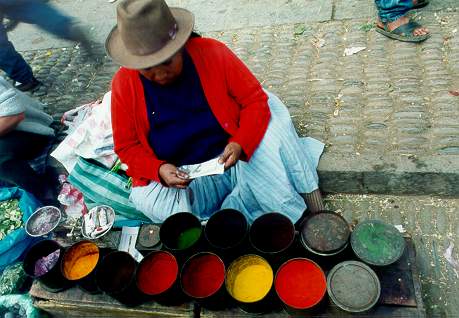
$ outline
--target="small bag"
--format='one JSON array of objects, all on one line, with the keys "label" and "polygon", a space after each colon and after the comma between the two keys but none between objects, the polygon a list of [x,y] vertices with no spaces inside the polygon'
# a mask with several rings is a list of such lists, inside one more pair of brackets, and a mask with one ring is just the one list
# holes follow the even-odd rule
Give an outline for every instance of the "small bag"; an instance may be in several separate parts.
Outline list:
[{"label": "small bag", "polygon": [[89,200],[100,205],[107,205],[113,208],[117,214],[129,219],[133,219],[148,222],[149,220],[140,211],[136,210],[133,204],[129,199],[131,191],[130,183],[128,177],[119,174],[99,165],[95,161],[89,160],[79,157],[75,166],[68,177],[68,181],[84,194],[85,202]]},{"label": "small bag", "polygon": [[7,266],[18,260],[26,249],[37,240],[27,235],[24,228],[25,224],[32,213],[41,206],[40,202],[31,194],[17,187],[2,187],[0,190],[0,201],[3,201],[11,199],[19,199],[19,208],[23,214],[22,216],[23,226],[9,233],[4,239],[0,241],[0,272]]}]

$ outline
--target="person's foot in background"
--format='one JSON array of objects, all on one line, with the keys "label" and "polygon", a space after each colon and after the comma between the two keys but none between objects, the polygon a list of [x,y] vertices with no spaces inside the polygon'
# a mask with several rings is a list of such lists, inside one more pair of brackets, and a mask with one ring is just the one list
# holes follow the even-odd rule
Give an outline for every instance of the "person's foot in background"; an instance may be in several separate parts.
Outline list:
[{"label": "person's foot in background", "polygon": [[412,20],[407,15],[408,11],[426,6],[430,2],[426,0],[375,0],[375,3],[378,10],[378,18],[376,24],[376,31],[390,38],[407,42],[421,42],[430,37],[430,33],[427,28]]},{"label": "person's foot in background", "polygon": [[15,88],[23,92],[30,91],[34,91],[38,89],[42,83],[39,81],[34,77],[32,77],[32,78],[30,81],[23,83],[16,82],[15,84]]},{"label": "person's foot in background", "polygon": [[[416,23],[411,21],[408,17],[404,16],[403,16],[398,19],[392,22],[389,22],[385,24],[383,23],[378,19],[377,22],[377,27],[384,30],[385,28],[389,31],[392,32],[402,26],[407,25],[410,23]],[[429,29],[423,26],[419,25],[413,29],[411,33],[414,37],[419,36],[417,37],[429,35],[430,34]],[[405,34],[408,35],[410,34]]]}]

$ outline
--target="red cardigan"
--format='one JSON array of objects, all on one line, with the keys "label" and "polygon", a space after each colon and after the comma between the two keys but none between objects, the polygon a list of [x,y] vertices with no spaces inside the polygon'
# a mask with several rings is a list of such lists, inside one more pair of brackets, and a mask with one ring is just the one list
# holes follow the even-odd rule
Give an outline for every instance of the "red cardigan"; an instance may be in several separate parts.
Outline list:
[{"label": "red cardigan", "polygon": [[[248,161],[260,143],[266,131],[270,118],[270,113],[267,101],[267,97],[257,79],[234,53],[222,43],[212,39],[204,38],[194,38],[187,41],[186,48],[194,63],[200,78],[204,92],[211,109],[222,128],[231,136],[230,140],[240,144]],[[148,141],[149,123],[143,87],[139,76],[139,72],[122,67],[115,75],[112,82],[112,90],[111,109],[114,144],[114,148],[122,162],[128,166],[127,174],[133,178],[133,186],[145,186],[152,180],[160,182],[159,169],[164,162],[156,157]]]}]

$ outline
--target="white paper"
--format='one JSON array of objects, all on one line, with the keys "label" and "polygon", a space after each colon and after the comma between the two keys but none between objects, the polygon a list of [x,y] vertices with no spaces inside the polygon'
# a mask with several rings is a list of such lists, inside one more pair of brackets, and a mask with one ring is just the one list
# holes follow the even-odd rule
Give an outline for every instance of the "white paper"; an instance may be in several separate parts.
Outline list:
[{"label": "white paper", "polygon": [[453,267],[453,271],[455,272],[457,278],[459,278],[459,261],[455,259],[453,255],[454,243],[452,242],[451,241],[443,256],[445,257],[449,264]]},{"label": "white paper", "polygon": [[136,242],[139,231],[139,227],[131,227],[123,226],[122,229],[121,237],[118,248],[119,251],[124,251],[129,253],[130,254],[139,262],[143,259],[143,256],[135,247]]},{"label": "white paper", "polygon": [[349,47],[351,48],[346,48],[344,52],[344,56],[349,56],[357,53],[361,51],[366,49],[366,47]]},{"label": "white paper", "polygon": [[406,229],[402,226],[404,225],[395,225],[394,227],[401,233],[403,234],[406,233]]},{"label": "white paper", "polygon": [[182,171],[188,173],[190,179],[193,179],[199,177],[211,175],[222,174],[224,173],[224,163],[221,164],[218,162],[219,158],[215,158],[210,160],[203,163],[191,165],[185,165],[178,168]]}]

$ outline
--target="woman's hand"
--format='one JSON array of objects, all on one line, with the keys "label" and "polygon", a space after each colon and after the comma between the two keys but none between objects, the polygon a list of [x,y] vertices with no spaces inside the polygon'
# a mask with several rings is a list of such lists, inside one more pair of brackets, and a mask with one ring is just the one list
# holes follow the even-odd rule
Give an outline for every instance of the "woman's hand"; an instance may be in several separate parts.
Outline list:
[{"label": "woman's hand", "polygon": [[182,171],[178,170],[176,166],[172,164],[166,163],[161,165],[159,171],[159,175],[163,183],[170,187],[175,188],[183,189],[187,187],[192,180],[189,178],[188,174]]},{"label": "woman's hand", "polygon": [[1,137],[7,134],[16,128],[19,124],[19,123],[25,119],[25,114],[23,113],[19,113],[19,114],[7,116],[0,117],[0,137]]},{"label": "woman's hand", "polygon": [[224,163],[224,165],[225,169],[229,169],[231,167],[235,165],[240,158],[242,153],[242,148],[238,143],[234,142],[230,142],[225,148],[223,153],[220,157],[219,159],[219,163]]}]

